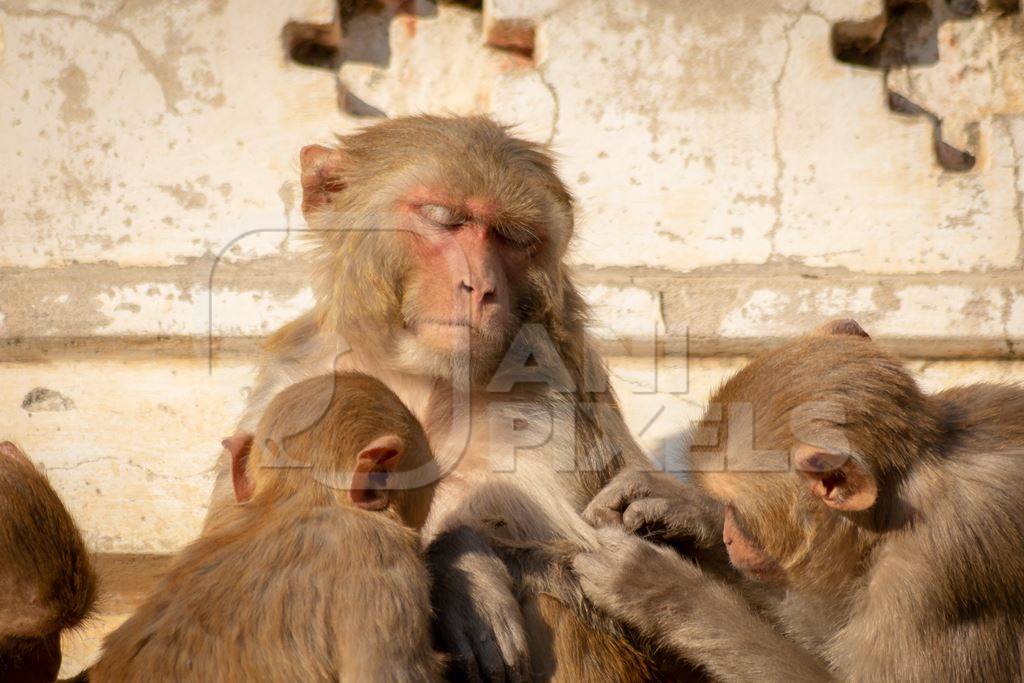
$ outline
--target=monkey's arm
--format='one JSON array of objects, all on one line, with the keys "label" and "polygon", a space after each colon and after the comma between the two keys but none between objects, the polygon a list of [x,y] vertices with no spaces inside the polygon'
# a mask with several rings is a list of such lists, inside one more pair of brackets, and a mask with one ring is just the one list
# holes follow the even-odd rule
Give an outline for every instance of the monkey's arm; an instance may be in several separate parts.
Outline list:
[{"label": "monkey's arm", "polygon": [[588,597],[598,606],[679,654],[686,660],[703,666],[717,679],[725,681],[771,680],[804,681],[830,681],[829,673],[817,659],[780,634],[753,612],[732,588],[703,574],[698,567],[666,548],[660,548],[617,529],[604,529],[598,532],[601,547],[577,556],[573,564]]},{"label": "monkey's arm", "polygon": [[433,581],[432,598],[440,637],[472,681],[526,681],[529,673],[529,657],[525,630],[520,607],[513,592],[511,578],[505,565],[480,535],[470,527],[460,526],[437,535],[428,548],[427,558]]}]

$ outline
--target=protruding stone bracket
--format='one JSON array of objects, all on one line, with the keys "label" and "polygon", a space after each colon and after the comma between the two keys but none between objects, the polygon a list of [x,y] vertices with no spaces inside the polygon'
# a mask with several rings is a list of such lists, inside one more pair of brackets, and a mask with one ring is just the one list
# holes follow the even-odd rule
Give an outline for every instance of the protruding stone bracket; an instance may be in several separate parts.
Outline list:
[{"label": "protruding stone bracket", "polygon": [[942,135],[942,120],[934,113],[918,105],[896,92],[887,89],[887,102],[890,110],[899,114],[926,117],[932,125],[933,135],[933,147],[937,163],[945,170],[960,172],[967,171],[973,168],[976,162],[976,157],[969,152],[954,147],[943,140]]},{"label": "protruding stone bracket", "polygon": [[532,61],[534,54],[536,29],[534,23],[527,19],[518,18],[493,21],[486,29],[485,42],[488,46],[498,49],[505,50],[518,54]]},{"label": "protruding stone bracket", "polygon": [[345,59],[349,25],[352,19],[364,13],[386,14],[389,19],[397,15],[419,16],[425,12],[421,5],[427,5],[431,10],[435,9],[433,3],[421,3],[414,0],[336,0],[331,21],[323,22],[290,20],[282,29],[282,40],[288,58],[300,64],[336,71]]},{"label": "protruding stone bracket", "polygon": [[971,170],[984,149],[983,129],[991,115],[1020,112],[1022,108],[1014,93],[1023,88],[1016,64],[1024,53],[1024,40],[1020,40],[1021,0],[885,0],[883,13],[864,21],[840,21],[833,26],[831,36],[832,53],[838,61],[882,71],[889,109],[898,114],[924,117],[931,123],[936,161],[944,170],[962,172]]}]

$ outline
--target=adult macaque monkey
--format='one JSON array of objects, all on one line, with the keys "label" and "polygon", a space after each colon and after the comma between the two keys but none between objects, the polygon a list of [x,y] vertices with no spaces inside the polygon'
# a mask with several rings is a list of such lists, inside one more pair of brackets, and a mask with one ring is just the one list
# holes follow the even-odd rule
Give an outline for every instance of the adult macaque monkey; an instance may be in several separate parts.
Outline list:
[{"label": "adult macaque monkey", "polygon": [[[1024,391],[1020,387],[978,384],[925,395],[897,360],[879,349],[853,321],[842,321],[756,359],[723,386],[710,402],[722,410],[708,413],[695,430],[692,454],[696,482],[725,507],[721,534],[733,564],[751,579],[780,589],[764,614],[781,628],[776,632],[731,589],[678,555],[612,528],[603,530],[603,549],[579,556],[574,564],[588,595],[608,611],[698,663],[723,680],[960,681],[1022,679],[1024,621]],[[635,475],[625,475],[589,513],[594,518],[625,520],[645,495]],[[708,516],[699,511],[690,522],[681,518],[694,509],[689,489],[680,486],[675,493],[660,489],[666,527],[702,529]]]},{"label": "adult macaque monkey", "polygon": [[[578,514],[622,464],[646,461],[626,427],[603,368],[584,330],[586,307],[563,261],[573,230],[573,202],[541,147],[509,136],[505,129],[484,118],[422,117],[392,119],[340,140],[338,148],[306,147],[301,154],[304,213],[317,243],[314,310],[272,335],[248,408],[229,447],[243,446],[267,398],[294,379],[335,367],[365,372],[384,381],[422,420],[444,473],[425,532],[434,579],[434,601],[441,638],[471,679],[518,680],[531,674],[527,630],[508,569],[491,548],[493,538],[538,541],[568,539],[588,543],[594,532]],[[209,519],[216,520],[229,491],[225,463]]]},{"label": "adult macaque monkey", "polygon": [[56,680],[61,660],[60,633],[80,624],[90,613],[96,598],[96,579],[80,533],[65,507],[44,476],[16,445],[4,441],[0,445],[0,683],[31,683]]},{"label": "adult macaque monkey", "polygon": [[426,437],[416,419],[382,383],[363,375],[341,374],[314,378],[295,384],[273,399],[259,425],[251,448],[233,462],[233,482],[239,504],[225,510],[207,533],[184,550],[154,592],[132,617],[106,638],[101,656],[88,675],[90,682],[157,681],[440,681],[440,660],[431,647],[429,581],[416,530],[426,518],[437,474]]}]

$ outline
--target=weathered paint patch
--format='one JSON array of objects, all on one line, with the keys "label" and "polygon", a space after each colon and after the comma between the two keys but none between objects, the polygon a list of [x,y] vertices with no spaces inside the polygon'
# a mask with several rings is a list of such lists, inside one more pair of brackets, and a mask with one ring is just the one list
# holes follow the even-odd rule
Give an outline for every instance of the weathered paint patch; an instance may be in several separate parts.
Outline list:
[{"label": "weathered paint patch", "polygon": [[36,387],[25,394],[20,407],[28,413],[41,412],[66,411],[75,409],[75,404],[72,399],[57,391],[44,387]]},{"label": "weathered paint patch", "polygon": [[312,290],[307,287],[290,296],[282,296],[270,290],[236,290],[214,289],[212,296],[206,286],[196,285],[183,288],[169,283],[152,283],[113,288],[96,296],[98,311],[108,322],[94,330],[99,335],[191,335],[204,338],[212,332],[215,336],[240,336],[265,335],[311,308],[314,302]]},{"label": "weathered paint patch", "polygon": [[626,287],[597,285],[582,287],[582,295],[592,308],[593,320],[592,330],[596,337],[608,340],[627,339],[652,339],[657,334],[664,334],[666,327],[660,308],[660,295],[656,292],[636,287]]}]

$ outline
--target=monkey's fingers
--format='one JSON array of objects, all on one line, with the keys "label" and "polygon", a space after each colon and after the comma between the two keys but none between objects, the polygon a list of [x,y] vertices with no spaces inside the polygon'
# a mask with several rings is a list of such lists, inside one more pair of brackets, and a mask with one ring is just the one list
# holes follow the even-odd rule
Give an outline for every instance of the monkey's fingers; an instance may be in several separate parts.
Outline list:
[{"label": "monkey's fingers", "polygon": [[526,674],[529,670],[529,655],[525,630],[517,602],[492,615],[491,620],[493,628],[491,642],[495,645],[497,653],[497,664],[501,672],[496,676],[490,670],[496,667],[491,663],[495,661],[493,657],[487,657],[482,660],[486,663],[485,669],[492,675],[492,680],[503,680],[509,683],[516,683],[527,680]]},{"label": "monkey's fingers", "polygon": [[506,674],[505,665],[500,648],[493,634],[485,633],[475,633],[471,638],[476,660],[485,680],[491,683],[506,683]]},{"label": "monkey's fingers", "polygon": [[580,586],[587,598],[596,606],[602,610],[616,617],[620,617],[620,610],[615,589],[617,570],[617,564],[614,554],[603,548],[598,550],[581,553],[573,558],[572,565]]},{"label": "monkey's fingers", "polygon": [[517,620],[501,613],[497,606],[478,601],[474,604],[483,609],[465,621],[442,627],[440,635],[447,649],[453,656],[454,673],[470,683],[517,683],[527,680],[525,672],[529,671],[529,661],[525,630]]},{"label": "monkey's fingers", "polygon": [[454,680],[462,680],[468,683],[483,683],[484,679],[477,665],[478,658],[472,645],[472,638],[466,634],[461,632],[456,635],[450,635],[444,639],[447,648],[452,655],[454,672],[452,672]]},{"label": "monkey's fingers", "polygon": [[708,526],[706,513],[700,508],[679,500],[653,497],[632,501],[621,517],[624,529],[650,540],[677,542],[686,541],[703,548],[713,541],[717,530]]},{"label": "monkey's fingers", "polygon": [[650,477],[646,472],[630,470],[621,473],[611,480],[605,488],[598,492],[584,510],[582,514],[585,520],[596,527],[613,526],[621,526],[623,512],[632,500],[650,495]]},{"label": "monkey's fingers", "polygon": [[588,523],[597,528],[608,527],[618,527],[623,525],[622,512],[618,510],[601,507],[592,507],[588,506],[583,513],[583,517]]},{"label": "monkey's fingers", "polygon": [[667,530],[670,526],[669,521],[671,514],[670,501],[663,498],[644,498],[631,502],[622,515],[622,524],[625,529],[633,533],[638,533],[644,530],[655,529]]}]

